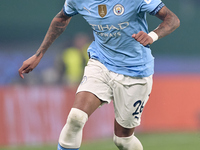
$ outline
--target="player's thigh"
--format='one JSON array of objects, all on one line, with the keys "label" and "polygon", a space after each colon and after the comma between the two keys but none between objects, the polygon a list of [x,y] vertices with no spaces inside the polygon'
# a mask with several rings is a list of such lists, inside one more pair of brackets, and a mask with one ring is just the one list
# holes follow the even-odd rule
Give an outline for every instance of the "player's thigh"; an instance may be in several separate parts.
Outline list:
[{"label": "player's thigh", "polygon": [[89,117],[102,103],[102,101],[92,93],[91,92],[83,91],[78,93],[77,92],[73,106],[73,108],[77,108],[87,113]]},{"label": "player's thigh", "polygon": [[77,90],[76,98],[74,104],[73,108],[74,107],[78,108],[84,111],[89,115],[91,115],[98,107],[104,103],[110,103],[112,99],[112,91],[108,84],[106,84],[108,81],[107,72],[109,72],[105,66],[98,61],[96,60],[90,59],[86,67],[85,68],[82,82],[80,84]]},{"label": "player's thigh", "polygon": [[[115,118],[116,120],[122,127],[131,129],[139,125],[140,125],[141,117],[142,112],[144,107],[148,100],[152,87],[152,76],[149,77],[141,78],[140,79],[136,78],[129,79],[125,79],[126,83],[129,83],[129,85],[123,85],[124,82],[123,82],[116,86],[115,90],[114,91],[114,98]],[[130,81],[128,82],[126,80]]]},{"label": "player's thigh", "polygon": [[82,92],[83,91],[87,91],[94,94],[97,97],[105,103],[109,103],[112,101],[113,97],[112,88],[107,84],[110,80],[109,75],[109,71],[103,64],[96,60],[92,59],[91,58],[88,62],[87,66],[85,68],[83,77],[82,81],[79,86],[76,93]]}]

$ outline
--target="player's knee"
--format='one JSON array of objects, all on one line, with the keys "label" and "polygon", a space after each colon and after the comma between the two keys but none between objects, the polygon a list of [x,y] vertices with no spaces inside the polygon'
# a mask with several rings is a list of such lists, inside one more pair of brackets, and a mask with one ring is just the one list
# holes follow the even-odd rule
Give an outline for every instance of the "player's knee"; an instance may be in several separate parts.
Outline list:
[{"label": "player's knee", "polygon": [[77,132],[81,129],[82,129],[86,122],[88,118],[88,115],[84,112],[81,110],[74,108],[72,108],[68,116],[67,123],[65,124],[68,124],[71,130],[71,131],[76,132]]},{"label": "player's knee", "polygon": [[115,144],[118,148],[120,150],[143,150],[143,147],[141,143],[134,135],[134,133],[132,136],[128,137],[119,137],[115,135],[114,134],[113,140]]},{"label": "player's knee", "polygon": [[88,115],[84,112],[81,110],[74,108],[72,108],[68,116],[68,118],[66,123],[61,132],[59,139],[59,144],[64,147],[69,148],[79,147],[81,143],[82,135],[82,130],[85,124],[88,119]]}]

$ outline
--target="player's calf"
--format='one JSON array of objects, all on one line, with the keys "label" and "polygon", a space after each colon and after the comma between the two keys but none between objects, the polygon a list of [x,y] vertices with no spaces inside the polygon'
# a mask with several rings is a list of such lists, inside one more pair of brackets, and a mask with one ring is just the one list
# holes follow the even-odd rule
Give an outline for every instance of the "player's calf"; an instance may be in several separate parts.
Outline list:
[{"label": "player's calf", "polygon": [[86,113],[81,110],[74,108],[72,108],[68,116],[67,122],[66,123],[61,132],[59,139],[58,150],[78,150],[81,144],[82,138],[82,130],[85,124],[88,119],[88,117],[87,113]]},{"label": "player's calf", "polygon": [[131,135],[130,137],[119,137],[115,135],[114,134],[113,140],[115,144],[118,148],[120,150],[143,150],[143,147],[141,143],[134,135],[135,134]]}]

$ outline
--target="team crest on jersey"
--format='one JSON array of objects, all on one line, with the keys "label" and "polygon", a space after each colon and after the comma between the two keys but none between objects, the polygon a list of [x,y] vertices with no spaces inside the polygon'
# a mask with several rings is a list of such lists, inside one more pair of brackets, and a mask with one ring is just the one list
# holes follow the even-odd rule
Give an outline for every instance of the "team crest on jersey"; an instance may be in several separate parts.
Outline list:
[{"label": "team crest on jersey", "polygon": [[118,4],[114,6],[113,11],[115,15],[119,15],[118,16],[123,14],[124,12],[124,7],[120,4]]},{"label": "team crest on jersey", "polygon": [[105,15],[106,17],[107,12],[107,8],[105,4],[101,4],[103,5],[98,5],[98,11],[99,15],[103,18]]}]

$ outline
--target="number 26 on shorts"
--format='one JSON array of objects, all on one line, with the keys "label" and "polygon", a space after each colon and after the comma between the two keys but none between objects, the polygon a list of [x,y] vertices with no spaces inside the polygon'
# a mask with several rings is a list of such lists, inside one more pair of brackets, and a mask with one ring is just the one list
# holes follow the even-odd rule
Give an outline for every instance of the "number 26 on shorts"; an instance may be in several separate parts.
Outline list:
[{"label": "number 26 on shorts", "polygon": [[141,113],[142,113],[144,106],[144,100],[143,102],[140,100],[136,101],[133,105],[133,107],[137,108],[134,110],[136,111],[131,114],[134,116],[134,117],[139,119],[137,115]]}]

